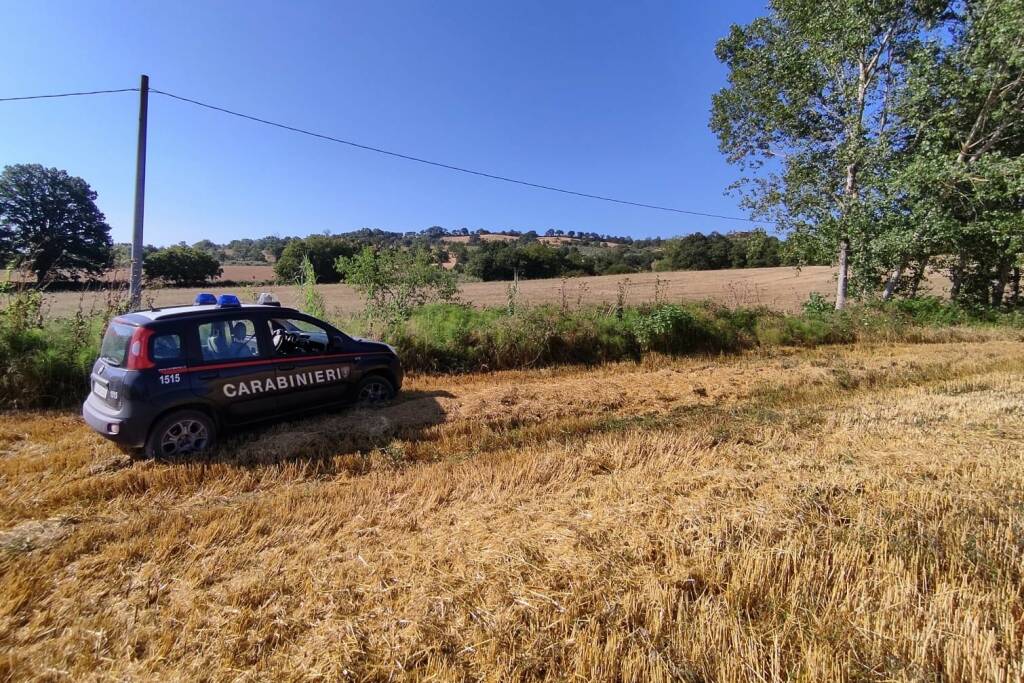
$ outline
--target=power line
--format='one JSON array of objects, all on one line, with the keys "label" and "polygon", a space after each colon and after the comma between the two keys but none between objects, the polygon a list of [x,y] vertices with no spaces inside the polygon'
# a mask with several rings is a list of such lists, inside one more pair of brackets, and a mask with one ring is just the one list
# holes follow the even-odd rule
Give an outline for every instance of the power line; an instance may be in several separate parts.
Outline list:
[{"label": "power line", "polygon": [[[769,221],[758,221],[754,219],[703,212],[633,201],[602,195],[577,191],[539,183],[508,177],[431,160],[364,144],[261,118],[153,88],[152,92],[177,100],[261,124],[360,149],[431,166],[532,188],[624,205],[694,216],[752,223]],[[16,97],[0,98],[0,102],[57,98],[127,92],[138,92],[138,88],[115,89]]]},{"label": "power line", "polygon": [[127,92],[137,92],[139,88],[123,88],[121,89],[97,90],[91,91],[50,94],[28,96],[0,98],[0,102],[31,100],[57,98],[92,95]]},{"label": "power line", "polygon": [[519,185],[581,197],[632,206],[695,216],[745,222],[763,222],[748,218],[701,212],[626,200],[607,196],[576,191],[475,170],[392,151],[347,140],[246,114],[153,88],[151,91],[174,99],[251,121],[313,137],[406,160],[454,171]]}]

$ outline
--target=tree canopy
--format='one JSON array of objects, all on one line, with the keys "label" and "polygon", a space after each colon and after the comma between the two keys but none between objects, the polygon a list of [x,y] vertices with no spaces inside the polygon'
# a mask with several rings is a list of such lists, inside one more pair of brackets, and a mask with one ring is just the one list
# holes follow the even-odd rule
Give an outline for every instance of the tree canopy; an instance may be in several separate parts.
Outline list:
[{"label": "tree canopy", "polygon": [[335,283],[340,281],[341,276],[334,266],[340,257],[352,256],[357,250],[357,246],[350,241],[341,237],[324,235],[312,235],[306,238],[290,240],[284,248],[274,267],[274,272],[280,280],[294,282],[302,275],[302,258],[308,258],[313,268],[318,283]]},{"label": "tree canopy", "polygon": [[77,279],[82,274],[99,274],[109,266],[112,260],[110,229],[96,203],[97,193],[81,178],[69,175],[66,171],[35,164],[18,164],[5,167],[0,177],[0,261],[32,272],[39,283],[54,279]]},{"label": "tree canopy", "polygon": [[773,222],[789,233],[791,249],[807,261],[830,251],[839,267],[836,307],[843,307],[848,289],[857,295],[914,291],[927,267],[945,269],[951,275],[955,297],[974,291],[974,297],[1001,304],[1007,280],[1019,277],[1021,249],[1021,151],[1024,117],[1024,5],[1017,0],[814,0],[771,0],[768,16],[731,29],[715,50],[728,69],[728,85],[713,97],[711,123],[722,152],[748,174],[734,186],[755,216]]},{"label": "tree canopy", "polygon": [[143,268],[146,278],[150,280],[158,280],[174,286],[197,286],[202,285],[220,276],[222,269],[219,262],[207,252],[182,244],[150,252],[144,257]]}]

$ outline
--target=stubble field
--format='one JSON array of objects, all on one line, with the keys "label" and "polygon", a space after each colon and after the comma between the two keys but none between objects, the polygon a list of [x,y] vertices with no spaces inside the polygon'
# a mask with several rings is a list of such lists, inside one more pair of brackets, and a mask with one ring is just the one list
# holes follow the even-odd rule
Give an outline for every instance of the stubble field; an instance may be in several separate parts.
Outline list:
[{"label": "stubble field", "polygon": [[72,412],[11,413],[0,419],[0,679],[401,680],[1020,680],[1024,675],[1024,358],[1019,337],[973,332],[971,338],[932,344],[784,350],[722,358],[646,359],[643,363],[455,377],[412,377],[401,400],[380,411],[339,413],[290,422],[234,437],[214,457],[186,462],[132,461],[87,430]]},{"label": "stubble field", "polygon": [[[834,268],[820,266],[799,269],[788,267],[614,275],[561,279],[524,280],[519,283],[519,301],[528,304],[552,303],[561,304],[563,299],[568,305],[614,303],[622,287],[628,304],[660,301],[696,301],[711,300],[728,306],[762,306],[785,311],[797,311],[811,292],[817,291],[831,297],[834,289]],[[102,310],[106,295],[102,292],[61,292],[46,296],[48,308],[53,315],[67,315],[79,310]],[[508,301],[508,282],[475,282],[462,284],[460,298],[477,306],[502,306]],[[358,312],[363,307],[358,296],[347,284],[319,286],[331,311],[344,315]],[[191,302],[200,291],[243,293],[240,288],[207,287],[198,289],[147,289],[147,300],[158,306]],[[272,291],[287,305],[298,303],[295,286],[258,286],[259,291]]]}]

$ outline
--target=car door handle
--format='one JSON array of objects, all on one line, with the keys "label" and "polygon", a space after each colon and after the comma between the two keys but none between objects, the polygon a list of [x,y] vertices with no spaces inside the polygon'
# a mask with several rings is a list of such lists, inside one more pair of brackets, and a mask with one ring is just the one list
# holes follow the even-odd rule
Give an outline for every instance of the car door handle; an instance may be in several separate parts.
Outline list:
[{"label": "car door handle", "polygon": [[295,367],[295,365],[290,364],[288,365],[279,365],[276,367],[280,370],[293,370]]},{"label": "car door handle", "polygon": [[219,373],[215,371],[202,373],[198,375],[200,379],[213,379],[218,377]]}]

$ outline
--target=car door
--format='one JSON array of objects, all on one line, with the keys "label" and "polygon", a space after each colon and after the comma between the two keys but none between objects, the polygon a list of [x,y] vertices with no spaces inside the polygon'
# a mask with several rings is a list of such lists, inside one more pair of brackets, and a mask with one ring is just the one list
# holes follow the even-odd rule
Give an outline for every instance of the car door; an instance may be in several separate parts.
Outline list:
[{"label": "car door", "polygon": [[275,414],[278,410],[276,370],[264,319],[240,313],[194,322],[191,334],[190,377],[192,391],[215,406],[228,422],[241,423],[255,420]]},{"label": "car door", "polygon": [[313,319],[290,314],[270,317],[268,329],[277,362],[277,380],[282,389],[280,395],[281,410],[304,410],[337,403],[345,400],[349,395],[353,359],[336,346],[335,338],[339,334]]}]

